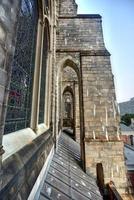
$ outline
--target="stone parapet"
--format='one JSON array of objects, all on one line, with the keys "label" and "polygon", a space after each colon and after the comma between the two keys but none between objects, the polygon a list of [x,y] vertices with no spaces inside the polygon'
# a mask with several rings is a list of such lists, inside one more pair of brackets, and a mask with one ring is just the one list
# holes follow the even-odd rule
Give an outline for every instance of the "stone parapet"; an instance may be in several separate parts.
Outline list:
[{"label": "stone parapet", "polygon": [[30,143],[14,154],[5,160],[2,165],[2,185],[0,193],[0,197],[2,200],[13,199],[27,199],[36,180],[51,150],[53,145],[53,140],[52,133],[49,129],[48,131],[44,133],[38,137]]},{"label": "stone parapet", "polygon": [[69,18],[67,19],[72,18],[82,18],[95,19],[99,19],[97,18],[101,19],[101,15],[97,14],[78,14],[75,16],[68,16],[62,15],[64,16],[59,16],[59,19],[65,18]]},{"label": "stone parapet", "polygon": [[111,55],[108,51],[107,49],[101,50],[88,50],[74,49],[57,49],[56,52],[59,53],[63,53],[61,52],[66,53],[64,52],[69,53],[80,53],[81,56],[110,56]]},{"label": "stone parapet", "polygon": [[[106,184],[112,181],[115,183],[117,190],[120,194],[126,194],[128,191],[127,179],[126,172],[123,149],[124,145],[122,141],[87,141],[89,142],[85,142],[85,146],[86,164],[86,172],[91,174],[96,177],[100,176],[101,173],[102,175],[102,179],[104,179],[104,183]],[[100,164],[102,164],[102,169],[97,169],[97,165]],[[97,172],[98,170],[99,174],[98,176]],[[103,172],[102,170],[103,168]],[[104,174],[104,178],[103,176]]]}]

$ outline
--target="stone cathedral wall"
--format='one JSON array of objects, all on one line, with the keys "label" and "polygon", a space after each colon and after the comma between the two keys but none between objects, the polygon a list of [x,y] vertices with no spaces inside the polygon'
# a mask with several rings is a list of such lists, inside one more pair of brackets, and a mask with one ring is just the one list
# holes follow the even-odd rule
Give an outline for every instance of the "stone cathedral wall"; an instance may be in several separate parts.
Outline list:
[{"label": "stone cathedral wall", "polygon": [[[109,53],[106,49],[104,43],[102,29],[102,20],[100,15],[77,15],[77,6],[74,0],[62,0],[52,1],[52,12],[50,38],[52,42],[49,51],[50,58],[49,65],[51,69],[47,71],[47,78],[49,83],[47,89],[47,96],[50,96],[47,100],[46,111],[48,119],[48,124],[52,126],[47,127],[47,131],[40,133],[36,130],[37,126],[35,118],[37,117],[37,109],[33,105],[34,115],[33,122],[35,125],[32,131],[31,141],[26,143],[23,147],[15,152],[2,162],[2,155],[4,152],[2,146],[2,140],[4,125],[11,73],[11,64],[14,52],[17,27],[16,23],[21,1],[15,1],[1,0],[0,3],[0,157],[0,177],[1,175],[0,185],[1,191],[0,196],[3,200],[10,199],[27,199],[28,196],[49,154],[53,147],[56,138],[54,134],[58,134],[58,126],[60,115],[59,111],[61,110],[59,101],[60,97],[58,90],[58,85],[59,71],[62,70],[66,61],[68,66],[74,69],[78,77],[78,88],[81,92],[76,102],[76,111],[81,113],[81,119],[78,113],[76,116],[76,123],[78,127],[78,141],[81,140],[82,160],[87,173],[92,173],[96,178],[96,167],[99,162],[103,164],[105,184],[113,180],[121,193],[125,193],[127,188],[126,173],[123,150],[123,143],[120,139],[120,134],[118,128],[119,117],[116,105],[116,101],[113,74],[112,73]],[[41,42],[37,44],[37,69],[40,68],[39,51],[42,55]],[[41,20],[38,25],[39,36],[39,40],[42,40],[44,20]],[[37,94],[39,87],[34,91]],[[43,15],[42,10],[39,16]],[[42,72],[36,71],[39,75]],[[36,94],[37,100],[40,98]],[[59,12],[57,14],[56,7]],[[76,97],[79,95],[77,91]],[[80,122],[81,127],[78,126]],[[18,138],[16,134],[16,139]]]},{"label": "stone cathedral wall", "polygon": [[101,24],[101,18],[99,15],[87,16],[87,19],[86,17],[82,17],[82,15],[79,15],[75,17],[67,17],[65,18],[59,17],[58,27],[57,34],[57,49],[69,51],[73,51],[92,50],[103,50],[105,49],[103,39]]},{"label": "stone cathedral wall", "polygon": [[[52,127],[54,123],[54,116],[55,106],[54,102],[52,102],[55,97],[54,85],[55,77],[55,68],[51,69],[49,73],[49,89],[48,94],[53,93],[48,103],[49,111],[49,119],[51,115],[51,127],[43,128],[43,132],[40,127],[40,132],[33,132],[36,131],[29,128],[21,130],[20,132],[10,133],[6,135],[7,143],[5,143],[5,139],[3,137],[5,118],[7,107],[8,96],[11,77],[12,68],[11,67],[15,49],[18,17],[20,9],[21,4],[21,0],[14,0],[10,1],[6,0],[1,0],[0,3],[0,199],[4,200],[11,199],[27,199],[35,183],[38,176],[52,149],[54,144],[54,140]],[[55,60],[55,51],[56,39],[55,41],[56,33],[56,20],[57,15],[56,10],[56,1],[53,1],[52,8],[51,7],[52,13],[50,24],[51,22],[51,32],[49,36],[51,39],[51,51],[49,51],[50,56],[49,67],[54,66]],[[41,1],[39,0],[38,11],[40,12],[38,16],[43,18],[43,9],[41,5]],[[41,27],[43,30],[43,20],[40,20],[38,25],[38,31],[42,32],[41,31]],[[42,51],[40,44],[38,43],[37,47],[38,51]],[[4,154],[4,150],[7,152]],[[37,109],[34,107],[35,111]],[[3,143],[4,149],[2,146]]]},{"label": "stone cathedral wall", "polygon": [[[0,5],[0,178],[2,175],[2,171],[1,167],[2,159],[2,155],[4,152],[2,145],[2,137],[4,128],[5,110],[6,109],[8,92],[9,84],[11,73],[10,63],[12,62],[12,57],[14,53],[15,45],[15,41],[16,27],[16,19],[18,12],[19,5],[19,1],[9,1],[1,0]],[[0,187],[1,189],[2,182],[1,178],[0,181]]]}]

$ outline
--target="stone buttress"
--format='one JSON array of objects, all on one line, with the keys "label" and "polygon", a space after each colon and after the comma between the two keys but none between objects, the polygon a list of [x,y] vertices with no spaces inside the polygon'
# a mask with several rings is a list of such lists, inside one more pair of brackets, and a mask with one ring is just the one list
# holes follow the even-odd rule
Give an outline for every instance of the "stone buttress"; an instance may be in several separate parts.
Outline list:
[{"label": "stone buttress", "polygon": [[[83,112],[83,117],[80,119],[83,124],[83,135],[80,139],[84,141],[85,161],[85,166],[87,174],[90,171],[95,177],[98,176],[96,171],[102,170],[104,173],[104,178],[105,184],[111,181],[114,181],[118,191],[122,194],[126,192],[127,186],[126,170],[125,166],[123,148],[123,143],[120,139],[119,126],[119,115],[116,101],[114,81],[110,61],[110,54],[105,47],[102,30],[102,20],[100,15],[77,15],[77,6],[74,0],[61,0],[60,2],[58,22],[57,39],[57,63],[58,69],[64,65],[66,59],[75,63],[80,81],[79,82],[79,88],[81,88],[82,94],[78,105],[82,106],[81,112]],[[102,168],[98,169],[101,164]]]}]

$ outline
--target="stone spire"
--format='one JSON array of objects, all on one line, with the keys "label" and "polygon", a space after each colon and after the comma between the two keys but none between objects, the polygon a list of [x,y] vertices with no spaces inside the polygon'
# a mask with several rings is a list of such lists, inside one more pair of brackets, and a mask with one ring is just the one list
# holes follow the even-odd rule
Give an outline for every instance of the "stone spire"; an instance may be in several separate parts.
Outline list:
[{"label": "stone spire", "polygon": [[77,5],[75,1],[76,0],[60,0],[59,3],[59,15],[62,16],[67,17],[65,16],[69,17],[68,16],[72,17],[77,15]]}]

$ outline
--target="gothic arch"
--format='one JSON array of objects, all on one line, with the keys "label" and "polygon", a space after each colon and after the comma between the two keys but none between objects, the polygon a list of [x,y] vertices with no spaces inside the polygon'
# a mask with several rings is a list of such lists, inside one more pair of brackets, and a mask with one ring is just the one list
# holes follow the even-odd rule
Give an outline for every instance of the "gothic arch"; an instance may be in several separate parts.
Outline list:
[{"label": "gothic arch", "polygon": [[[51,32],[50,27],[50,23],[49,19],[47,15],[45,15],[44,10],[45,4],[43,0],[38,0],[38,1],[40,4],[40,12],[41,12],[38,24],[38,31],[37,40],[36,59],[36,67],[34,75],[34,80],[33,95],[32,112],[31,123],[31,127],[34,131],[38,132],[39,126],[38,128],[39,117],[40,95],[41,79],[43,60],[43,51],[45,47],[46,49],[47,55],[45,52],[47,59],[47,63],[44,65],[48,66],[49,62],[49,55],[51,43],[50,38],[50,34]],[[45,80],[44,83],[44,92],[45,94],[45,89],[46,87],[45,82],[48,82],[48,80]],[[42,99],[43,102],[42,105],[44,104],[44,107],[46,107],[45,104],[45,98],[44,96],[44,100]],[[46,71],[42,73],[44,73],[44,77],[46,76],[45,74],[49,72],[45,69]],[[45,109],[44,110],[44,117],[45,115]],[[44,39],[45,41],[46,44],[44,44]],[[43,79],[43,74],[42,77]],[[42,114],[43,116],[43,113]]]},{"label": "gothic arch", "polygon": [[62,98],[61,95],[62,97],[61,92],[62,92],[61,89],[61,85],[60,85],[62,77],[62,72],[65,67],[68,66],[70,67],[76,72],[79,84],[80,84],[80,72],[79,68],[80,64],[79,63],[76,59],[72,58],[72,56],[68,55],[70,56],[64,57],[66,58],[61,59],[57,66],[58,67],[57,76],[57,109],[58,107],[57,112],[57,117],[58,119],[62,117],[58,116],[59,114],[60,116],[60,112],[59,110],[60,108],[59,103],[60,105],[62,101],[61,98]]},{"label": "gothic arch", "polygon": [[74,95],[74,94],[73,90],[71,86],[65,86],[64,90],[63,88],[63,93],[61,94],[67,93],[65,92],[70,92],[73,97]]},{"label": "gothic arch", "polygon": [[61,61],[57,64],[58,70],[58,77],[61,72],[62,72],[63,68],[65,68],[67,66],[71,67],[76,73],[78,77],[79,80],[80,76],[80,65],[79,61],[75,59],[71,56],[68,56],[64,58],[60,60]]},{"label": "gothic arch", "polygon": [[[63,96],[66,95],[68,93],[70,93],[72,100],[72,106],[71,104],[72,110],[71,109],[72,114],[72,118],[68,120],[71,121],[69,123],[71,126],[73,130],[72,136],[75,140],[76,138],[76,132],[75,127],[76,129],[75,125],[76,127],[76,122],[75,124],[76,118],[75,120],[76,116],[75,111],[76,113],[75,105],[76,107],[75,102],[75,93],[72,88],[71,86],[65,86],[64,90],[63,88],[62,96],[65,97]],[[64,103],[66,102],[64,102],[63,102],[62,101],[63,110],[65,107]],[[63,122],[63,127],[64,125],[64,121]],[[66,120],[64,118],[62,120]],[[64,101],[64,99],[63,97],[63,101]],[[64,114],[64,109],[63,112]]]},{"label": "gothic arch", "polygon": [[[59,104],[60,105],[62,101],[61,96],[61,84],[60,84],[62,76],[62,72],[65,67],[68,66],[70,67],[76,72],[78,80],[79,96],[79,105],[80,123],[80,139],[81,153],[81,157],[83,165],[83,169],[85,170],[85,151],[84,140],[85,136],[84,127],[84,117],[83,104],[82,81],[82,76],[80,66],[80,62],[71,56],[70,55],[61,59],[57,66],[58,67],[57,72],[57,122],[58,120],[57,128],[59,123],[59,122],[61,119],[61,117],[60,112],[61,112],[60,108]],[[57,133],[58,135],[58,131],[57,129]]]}]

